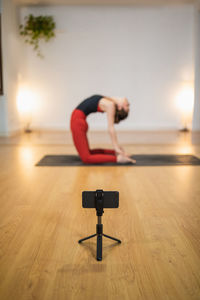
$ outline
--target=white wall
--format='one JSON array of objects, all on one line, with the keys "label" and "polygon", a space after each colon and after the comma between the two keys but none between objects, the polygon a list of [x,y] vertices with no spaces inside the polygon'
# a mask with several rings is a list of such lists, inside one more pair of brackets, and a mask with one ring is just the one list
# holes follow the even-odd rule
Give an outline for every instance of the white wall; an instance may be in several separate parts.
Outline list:
[{"label": "white wall", "polygon": [[[37,57],[30,47],[26,46],[27,54],[27,80],[36,94],[40,95],[40,101],[35,104],[38,108],[33,117],[33,126],[43,128],[64,129],[69,127],[69,121],[71,112],[76,105],[86,97],[96,93],[113,96],[125,96],[130,100],[132,110],[128,120],[117,126],[124,129],[177,129],[181,126],[180,121],[180,115],[175,108],[175,96],[185,80],[194,80],[193,51],[193,25],[194,11],[192,5],[184,5],[180,6],[122,6],[118,7],[104,6],[60,6],[38,7],[21,7],[21,20],[30,13],[37,15],[42,14],[54,15],[57,25],[57,36],[54,41],[42,45],[42,50],[45,55],[43,60]],[[90,127],[94,129],[105,129],[104,115],[96,114],[89,117]]]},{"label": "white wall", "polygon": [[194,106],[193,125],[193,129],[196,130],[200,130],[200,0],[199,3],[196,4],[195,9],[195,33],[194,31],[195,37],[195,99]]},{"label": "white wall", "polygon": [[22,72],[25,74],[25,68],[24,61],[25,57],[23,51],[24,45],[21,43],[18,29],[19,25],[18,19],[19,17],[18,9],[12,0],[2,0],[1,6],[2,22],[2,49],[3,71],[3,86],[4,94],[0,100],[0,115],[1,119],[0,124],[0,135],[10,135],[14,133],[20,129],[22,125],[20,121],[19,116],[17,109],[16,101],[18,86],[19,77]]},{"label": "white wall", "polygon": [[[4,96],[5,95],[0,95],[0,136],[6,135],[8,134],[7,117],[6,100]],[[2,1],[0,1],[0,12],[2,15]]]},{"label": "white wall", "polygon": [[7,136],[8,134],[7,115],[7,113],[6,100],[4,96],[0,96],[0,136]]}]

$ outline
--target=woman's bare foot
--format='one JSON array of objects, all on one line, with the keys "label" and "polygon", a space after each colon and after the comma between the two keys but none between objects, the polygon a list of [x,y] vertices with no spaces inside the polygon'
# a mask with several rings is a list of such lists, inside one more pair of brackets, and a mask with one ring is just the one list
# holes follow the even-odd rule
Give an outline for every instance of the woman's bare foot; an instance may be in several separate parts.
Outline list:
[{"label": "woman's bare foot", "polygon": [[118,154],[117,157],[117,162],[122,163],[126,163],[130,162],[134,164],[136,163],[136,160],[134,160],[127,156],[120,154]]}]

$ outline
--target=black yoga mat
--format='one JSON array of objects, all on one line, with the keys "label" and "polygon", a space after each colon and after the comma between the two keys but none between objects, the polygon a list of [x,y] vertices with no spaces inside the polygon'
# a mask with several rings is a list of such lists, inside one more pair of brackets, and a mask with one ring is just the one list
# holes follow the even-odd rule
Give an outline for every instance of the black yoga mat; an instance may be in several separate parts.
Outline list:
[{"label": "black yoga mat", "polygon": [[124,164],[118,163],[93,164],[84,164],[77,155],[47,155],[42,158],[36,165],[37,166],[97,166],[95,165],[102,166],[125,166],[123,165],[130,166],[163,166],[186,165],[200,165],[200,159],[192,155],[173,155],[153,154],[144,154],[140,155],[133,155],[132,158],[136,160],[136,164],[129,163]]}]

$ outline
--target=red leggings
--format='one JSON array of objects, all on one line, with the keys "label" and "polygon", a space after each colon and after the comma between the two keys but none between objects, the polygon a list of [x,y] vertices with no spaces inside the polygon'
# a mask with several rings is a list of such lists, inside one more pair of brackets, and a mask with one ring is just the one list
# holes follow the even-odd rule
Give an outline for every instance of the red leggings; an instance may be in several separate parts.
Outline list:
[{"label": "red leggings", "polygon": [[71,119],[71,128],[74,144],[80,156],[81,160],[85,163],[102,163],[115,162],[117,161],[116,157],[115,152],[114,150],[102,149],[96,149],[90,150],[89,147],[87,136],[88,125],[86,121],[86,117],[83,111],[79,110],[80,109],[75,109],[72,114]]}]

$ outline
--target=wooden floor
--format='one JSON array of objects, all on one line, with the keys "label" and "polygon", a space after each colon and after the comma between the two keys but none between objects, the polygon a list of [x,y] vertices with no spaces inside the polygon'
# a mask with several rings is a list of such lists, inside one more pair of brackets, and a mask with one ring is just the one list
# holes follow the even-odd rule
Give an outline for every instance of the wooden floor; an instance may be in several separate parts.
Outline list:
[{"label": "wooden floor", "polygon": [[[73,299],[100,300],[144,300],[200,300],[200,166],[146,167],[37,167],[33,166],[44,154],[75,153],[73,146],[63,144],[58,138],[58,144],[49,141],[44,143],[35,142],[30,135],[29,138],[15,140],[4,138],[0,140],[0,300],[69,300]],[[97,190],[95,189],[118,190],[120,194],[120,207],[116,209],[105,209],[103,218],[104,232],[122,240],[122,244],[118,245],[107,239],[103,239],[103,262],[97,262],[95,258],[96,252],[96,239],[86,241],[80,245],[77,241],[81,238],[96,232],[96,217],[94,209],[82,209],[81,204],[81,194],[83,190]],[[193,144],[187,139],[168,144],[136,144],[123,146],[131,153],[185,153],[194,154],[200,157],[200,142]]]}]

